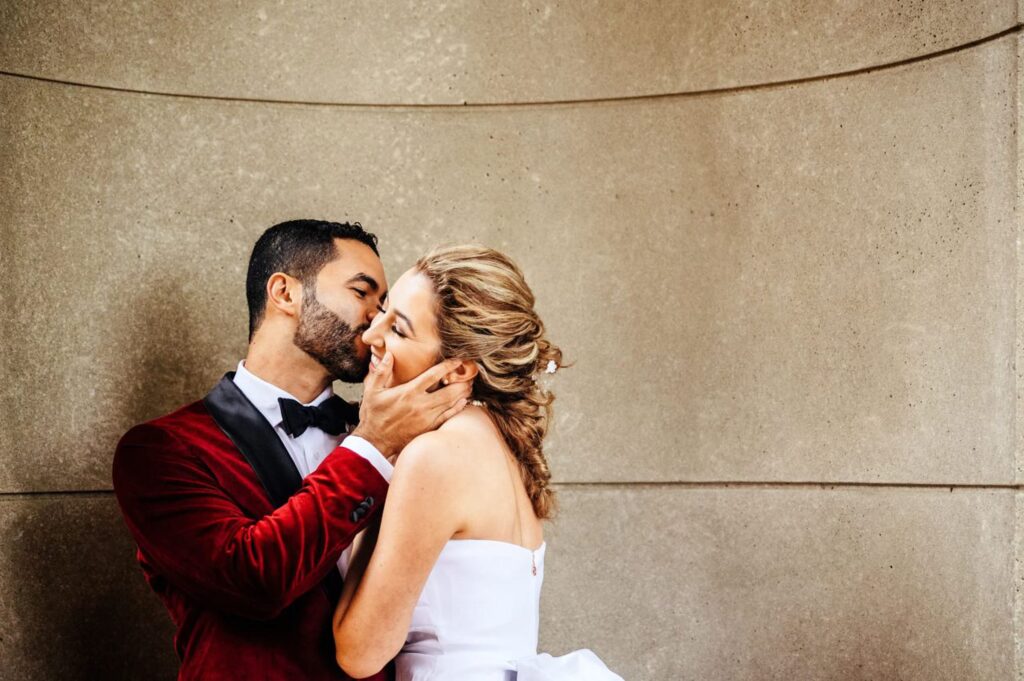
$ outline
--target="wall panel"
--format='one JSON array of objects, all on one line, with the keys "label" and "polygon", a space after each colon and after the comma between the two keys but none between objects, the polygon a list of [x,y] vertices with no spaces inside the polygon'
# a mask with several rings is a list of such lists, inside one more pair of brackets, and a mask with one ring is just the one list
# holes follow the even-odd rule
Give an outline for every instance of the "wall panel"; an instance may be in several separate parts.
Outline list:
[{"label": "wall panel", "polygon": [[[549,529],[541,628],[541,649],[557,654],[590,646],[627,679],[899,679],[928,681],[1006,679],[1012,672],[1012,558],[1007,551],[1013,537],[1013,493],[930,490],[897,493],[878,489],[653,488],[561,488],[561,515]],[[111,495],[45,496],[0,501],[0,631],[0,656],[8,679],[173,679],[175,666],[169,618],[143,580]]]},{"label": "wall panel", "polygon": [[689,681],[720,679],[848,681],[852,679],[900,679],[904,681],[1003,680],[1014,675],[1012,613],[1013,601],[1011,544],[1014,531],[1014,494],[1008,491],[893,490],[865,488],[703,488],[602,486],[564,489],[561,493],[562,513],[549,532],[540,648],[557,654],[588,645],[626,679]]},{"label": "wall panel", "polygon": [[[380,236],[391,279],[434,243],[480,241],[508,252],[525,267],[553,336],[577,364],[554,379],[560,398],[551,459],[559,480],[831,480],[1004,483],[1013,477],[1015,194],[1013,37],[972,50],[903,68],[842,80],[727,95],[598,105],[424,112],[219,102],[104,92],[10,78],[0,79],[0,98],[15,104],[2,136],[7,160],[0,174],[7,215],[0,241],[9,253],[18,302],[0,333],[4,345],[4,456],[16,464],[0,472],[0,490],[103,489],[115,440],[129,425],[199,397],[244,350],[243,278],[249,250],[261,230],[281,219],[300,216],[358,219]],[[18,415],[43,408],[68,428]]]},{"label": "wall panel", "polygon": [[497,2],[452,1],[424,3],[379,2],[219,3],[84,3],[67,0],[4,3],[0,8],[0,68],[18,73],[124,88],[190,94],[284,100],[398,104],[557,101],[647,95],[749,85],[832,74],[926,55],[1000,33],[1017,23],[1014,0],[817,3],[787,1],[646,2],[642,7],[620,0]]},{"label": "wall panel", "polygon": [[175,680],[178,664],[172,646],[173,627],[163,607],[149,589],[134,558],[134,544],[123,525],[112,494],[89,494],[81,495],[41,495],[0,499],[0,662],[3,679],[25,681],[120,679]]}]

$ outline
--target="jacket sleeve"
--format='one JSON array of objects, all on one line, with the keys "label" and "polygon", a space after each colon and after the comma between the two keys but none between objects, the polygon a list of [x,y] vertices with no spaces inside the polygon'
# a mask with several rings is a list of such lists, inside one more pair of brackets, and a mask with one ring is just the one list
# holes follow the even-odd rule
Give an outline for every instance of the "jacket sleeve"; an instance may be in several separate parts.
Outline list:
[{"label": "jacket sleeve", "polygon": [[[168,430],[152,424],[144,424],[129,431],[118,444],[113,465],[113,481],[117,499],[131,534],[149,561],[177,587],[223,611],[255,619],[271,619],[307,591],[317,586],[335,566],[342,551],[382,506],[389,485],[367,460],[341,445],[330,454],[285,504],[263,518],[253,519],[228,496],[210,470]],[[368,496],[374,498],[368,509],[352,514]]]}]

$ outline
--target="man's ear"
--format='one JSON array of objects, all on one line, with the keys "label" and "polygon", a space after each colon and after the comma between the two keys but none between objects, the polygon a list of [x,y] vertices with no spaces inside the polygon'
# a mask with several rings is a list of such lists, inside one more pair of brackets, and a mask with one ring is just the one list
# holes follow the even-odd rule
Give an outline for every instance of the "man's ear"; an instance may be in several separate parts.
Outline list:
[{"label": "man's ear", "polygon": [[446,385],[455,383],[466,382],[470,382],[477,376],[479,369],[476,363],[470,361],[462,360],[456,367],[456,368],[445,375],[442,381]]},{"label": "man's ear", "polygon": [[302,285],[296,278],[281,272],[277,272],[269,277],[266,287],[268,312],[272,308],[287,316],[298,317],[301,310],[303,293]]}]

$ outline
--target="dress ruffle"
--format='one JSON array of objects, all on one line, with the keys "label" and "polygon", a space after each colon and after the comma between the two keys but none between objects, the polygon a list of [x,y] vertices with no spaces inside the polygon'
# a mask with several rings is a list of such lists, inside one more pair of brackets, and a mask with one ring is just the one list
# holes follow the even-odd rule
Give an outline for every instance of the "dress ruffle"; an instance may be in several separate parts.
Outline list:
[{"label": "dress ruffle", "polygon": [[588,649],[581,649],[559,657],[553,657],[547,653],[521,658],[514,663],[517,673],[516,681],[624,681],[621,677],[608,669],[598,656]]}]

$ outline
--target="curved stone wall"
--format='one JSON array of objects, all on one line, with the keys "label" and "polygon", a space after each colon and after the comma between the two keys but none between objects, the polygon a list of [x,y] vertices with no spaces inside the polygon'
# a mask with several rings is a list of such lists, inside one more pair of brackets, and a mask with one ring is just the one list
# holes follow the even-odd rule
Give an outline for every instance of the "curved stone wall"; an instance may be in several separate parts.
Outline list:
[{"label": "curved stone wall", "polygon": [[[432,244],[476,240],[509,252],[525,269],[552,334],[576,365],[555,376],[558,421],[548,450],[562,497],[562,516],[552,525],[541,646],[554,653],[589,645],[628,679],[1006,679],[1015,669],[1015,554],[1021,440],[1016,366],[1020,367],[1020,35],[1016,3],[867,3],[856,10],[739,2],[624,5],[549,3],[488,8],[454,2],[401,10],[316,3],[300,9],[14,3],[0,10],[0,272],[9,274],[0,334],[0,657],[12,679],[175,678],[169,622],[143,584],[110,492],[109,465],[115,440],[131,425],[197,398],[245,352],[244,271],[251,243],[271,223],[298,216],[358,220],[379,236],[391,280]],[[910,59],[909,63],[836,77],[816,78]],[[501,106],[373,106],[460,103],[466,101]]]},{"label": "curved stone wall", "polygon": [[698,91],[820,76],[883,65],[936,53],[997,34],[1016,24],[1016,7],[1011,0],[907,0],[898,2],[814,3],[796,1],[721,0],[716,2],[589,0],[585,2],[531,1],[518,3],[454,1],[419,3],[380,2],[230,3],[84,3],[67,0],[6,3],[0,10],[0,67],[9,72],[113,87],[206,96],[343,103],[398,104],[441,104],[573,101]]}]

